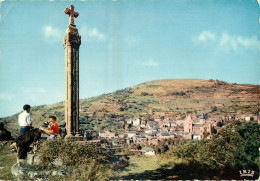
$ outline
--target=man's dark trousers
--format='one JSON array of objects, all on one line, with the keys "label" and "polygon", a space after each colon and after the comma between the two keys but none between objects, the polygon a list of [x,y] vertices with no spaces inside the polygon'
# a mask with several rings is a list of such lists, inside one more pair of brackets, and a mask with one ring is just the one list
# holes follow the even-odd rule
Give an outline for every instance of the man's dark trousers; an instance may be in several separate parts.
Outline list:
[{"label": "man's dark trousers", "polygon": [[21,127],[20,130],[20,135],[24,135],[26,132],[30,130],[30,126],[24,126],[26,127]]}]

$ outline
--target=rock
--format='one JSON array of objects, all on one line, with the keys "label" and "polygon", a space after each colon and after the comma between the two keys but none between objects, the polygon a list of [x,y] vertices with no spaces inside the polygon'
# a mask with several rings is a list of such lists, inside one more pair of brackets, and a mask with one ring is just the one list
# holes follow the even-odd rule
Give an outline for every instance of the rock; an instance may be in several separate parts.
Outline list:
[{"label": "rock", "polygon": [[27,156],[27,163],[31,165],[33,164],[33,162],[34,154],[28,153]]},{"label": "rock", "polygon": [[53,168],[50,170],[41,170],[37,169],[31,165],[23,164],[19,164],[17,163],[12,166],[11,171],[14,177],[15,177],[19,180],[39,180],[42,178],[48,178],[52,176],[64,176],[68,174],[68,170],[66,169],[59,168],[57,169]]},{"label": "rock", "polygon": [[11,169],[12,174],[20,180],[26,179],[28,178],[27,171],[25,167],[21,166],[23,164],[17,163],[13,165]]},{"label": "rock", "polygon": [[21,169],[18,167],[21,167],[17,164],[19,163],[17,163],[13,165],[11,169],[12,174],[16,177],[18,177],[19,173],[19,169]]},{"label": "rock", "polygon": [[63,169],[57,174],[60,176],[64,176],[69,174],[67,169]]},{"label": "rock", "polygon": [[63,165],[63,161],[62,161],[61,157],[58,157],[52,161],[52,164],[55,166],[62,166]]},{"label": "rock", "polygon": [[58,172],[56,171],[52,171],[52,176],[57,176],[58,174]]},{"label": "rock", "polygon": [[36,181],[44,181],[44,179],[42,178],[37,178]]},{"label": "rock", "polygon": [[[35,175],[33,171],[29,171],[28,174],[29,179],[30,178],[34,178],[34,174]],[[37,174],[36,173],[36,175],[37,175]]]},{"label": "rock", "polygon": [[34,164],[36,165],[40,165],[41,162],[40,157],[39,155],[35,155],[34,160]]},{"label": "rock", "polygon": [[27,163],[30,165],[39,165],[41,163],[40,156],[36,154],[30,153],[28,153],[27,158]]}]

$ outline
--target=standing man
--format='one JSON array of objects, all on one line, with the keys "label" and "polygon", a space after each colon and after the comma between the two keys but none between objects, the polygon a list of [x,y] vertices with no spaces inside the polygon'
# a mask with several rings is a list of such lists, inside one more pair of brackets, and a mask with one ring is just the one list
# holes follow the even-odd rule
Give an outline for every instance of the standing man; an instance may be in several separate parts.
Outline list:
[{"label": "standing man", "polygon": [[18,120],[18,121],[20,128],[20,135],[24,135],[25,133],[29,131],[32,125],[32,123],[30,115],[30,107],[31,109],[30,105],[27,104],[23,106],[24,113],[23,111],[20,115],[19,113]]}]

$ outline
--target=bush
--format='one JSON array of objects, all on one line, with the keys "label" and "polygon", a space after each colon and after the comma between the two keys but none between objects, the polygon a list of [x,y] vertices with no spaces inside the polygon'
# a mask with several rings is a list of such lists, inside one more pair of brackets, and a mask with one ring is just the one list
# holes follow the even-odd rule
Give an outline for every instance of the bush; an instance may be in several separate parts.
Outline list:
[{"label": "bush", "polygon": [[[65,141],[61,139],[55,139],[51,141],[45,141],[41,146],[39,151],[42,164],[46,169],[53,166],[52,164],[56,158],[61,158],[63,165],[70,169],[73,174],[73,178],[66,178],[70,180],[75,178],[85,180],[103,180],[108,178],[110,174],[111,169],[109,168],[110,158],[109,156],[92,144],[82,143],[77,142],[73,141]],[[77,173],[73,173],[73,171],[77,170]]]},{"label": "bush", "polygon": [[147,96],[150,95],[146,92],[143,92],[142,91],[141,96]]},{"label": "bush", "polygon": [[179,144],[176,146],[172,147],[168,154],[168,155],[186,159],[198,164],[203,168],[208,168],[216,171],[230,173],[237,173],[241,170],[252,170],[259,171],[259,151],[260,143],[259,134],[260,136],[259,124],[255,122],[243,122],[237,121],[229,124],[224,128],[224,126],[219,132],[219,133],[209,140],[204,139],[199,142],[191,143],[187,143],[183,145]]}]

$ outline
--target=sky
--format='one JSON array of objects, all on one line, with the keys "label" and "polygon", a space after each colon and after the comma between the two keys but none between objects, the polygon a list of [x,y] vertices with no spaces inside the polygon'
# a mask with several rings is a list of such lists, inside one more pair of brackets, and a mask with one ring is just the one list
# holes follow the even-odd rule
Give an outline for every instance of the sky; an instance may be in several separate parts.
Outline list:
[{"label": "sky", "polygon": [[70,19],[63,10],[73,4],[79,15],[74,21],[81,37],[82,41],[79,52],[80,99],[92,97],[130,87],[148,81],[163,79],[185,79],[189,78],[204,79],[217,79],[231,83],[259,85],[260,76],[259,43],[259,6],[256,0],[137,0],[56,1],[25,1],[7,0],[1,2],[0,13],[1,17],[0,22],[0,117],[10,116],[21,111],[24,104],[34,106],[54,104],[65,100],[65,51],[63,45],[63,38]]}]

